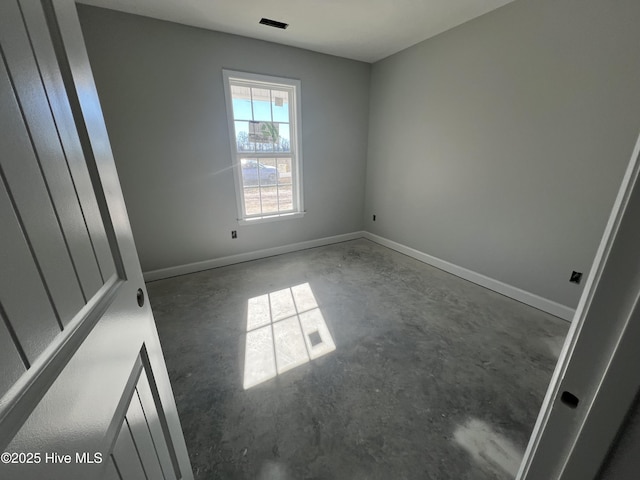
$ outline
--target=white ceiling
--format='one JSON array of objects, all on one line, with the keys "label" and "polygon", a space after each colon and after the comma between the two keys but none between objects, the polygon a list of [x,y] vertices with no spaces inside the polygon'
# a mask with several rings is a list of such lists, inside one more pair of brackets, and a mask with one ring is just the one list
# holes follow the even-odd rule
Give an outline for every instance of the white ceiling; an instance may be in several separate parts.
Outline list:
[{"label": "white ceiling", "polygon": [[[279,43],[358,60],[374,62],[506,4],[514,0],[79,0],[84,3],[175,22]],[[262,17],[290,23],[285,31],[257,24]]]}]

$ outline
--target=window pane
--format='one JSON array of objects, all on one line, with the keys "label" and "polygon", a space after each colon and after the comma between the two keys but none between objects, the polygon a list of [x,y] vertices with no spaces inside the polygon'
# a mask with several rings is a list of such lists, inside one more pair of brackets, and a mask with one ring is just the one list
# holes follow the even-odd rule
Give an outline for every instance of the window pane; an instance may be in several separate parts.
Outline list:
[{"label": "window pane", "polygon": [[260,121],[265,121],[269,122],[272,121],[271,114],[271,105],[270,90],[266,89],[252,88],[253,102],[253,120]]},{"label": "window pane", "polygon": [[254,215],[258,215],[261,213],[260,196],[260,189],[257,185],[255,186],[250,186],[243,189],[245,205],[245,215],[249,216]]},{"label": "window pane", "polygon": [[279,122],[289,122],[289,96],[288,92],[284,91],[272,90],[271,92],[272,98],[273,120]]},{"label": "window pane", "polygon": [[265,186],[261,188],[262,214],[269,214],[278,213],[278,197],[277,186],[274,185],[270,186]]},{"label": "window pane", "polygon": [[279,184],[279,211],[288,211],[293,210],[293,202],[292,187],[291,183],[287,184]]},{"label": "window pane", "polygon": [[290,137],[290,124],[286,123],[277,124],[278,128],[278,136],[277,143],[276,147],[277,151],[287,152],[291,152]]},{"label": "window pane", "polygon": [[278,179],[278,183],[282,185],[283,184],[291,184],[292,180],[291,159],[289,158],[277,158]]},{"label": "window pane", "polygon": [[260,174],[260,185],[276,185],[278,177],[278,173],[276,165],[276,159],[274,158],[268,159],[264,158],[260,160],[259,164]]},{"label": "window pane", "polygon": [[274,144],[269,142],[265,142],[267,143],[256,143],[256,151],[261,152],[273,152],[274,150]]},{"label": "window pane", "polygon": [[279,132],[278,125],[271,122],[254,121],[248,122],[249,134],[249,140],[255,142],[257,151],[264,152],[269,152],[274,151],[275,145],[278,141],[279,137]]},{"label": "window pane", "polygon": [[243,186],[245,187],[259,184],[258,165],[258,161],[255,159],[241,159],[241,167]]},{"label": "window pane", "polygon": [[233,115],[236,120],[252,120],[251,106],[250,89],[251,88],[232,85],[231,89],[233,108]]},{"label": "window pane", "polygon": [[255,151],[255,143],[251,142],[249,136],[249,122],[236,121],[234,122],[237,148],[239,152],[248,151]]},{"label": "window pane", "polygon": [[275,159],[241,159],[241,169],[243,182],[243,186],[262,185],[273,185],[277,182],[278,176]]}]

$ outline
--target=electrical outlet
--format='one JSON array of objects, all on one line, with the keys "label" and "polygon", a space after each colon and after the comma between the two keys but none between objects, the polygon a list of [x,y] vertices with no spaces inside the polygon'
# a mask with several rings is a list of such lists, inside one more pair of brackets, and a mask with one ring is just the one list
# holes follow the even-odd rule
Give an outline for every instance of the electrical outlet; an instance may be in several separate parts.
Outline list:
[{"label": "electrical outlet", "polygon": [[231,235],[232,239],[237,239],[237,232],[238,231],[234,230],[232,232],[231,230]]},{"label": "electrical outlet", "polygon": [[376,216],[374,213],[373,218],[374,223],[376,220]]},{"label": "electrical outlet", "polygon": [[569,280],[571,283],[580,284],[581,280],[583,274],[580,272],[574,271],[573,270]]}]

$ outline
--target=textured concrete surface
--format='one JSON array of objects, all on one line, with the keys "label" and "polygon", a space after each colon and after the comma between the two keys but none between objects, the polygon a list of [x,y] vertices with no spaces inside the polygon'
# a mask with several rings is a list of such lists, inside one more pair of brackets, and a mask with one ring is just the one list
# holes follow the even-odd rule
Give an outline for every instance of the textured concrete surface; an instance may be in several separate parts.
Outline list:
[{"label": "textured concrete surface", "polygon": [[566,332],[568,323],[366,240],[357,240],[149,283],[148,287],[196,479],[257,479],[264,480],[333,479],[393,479],[476,480],[513,478],[525,448]]}]

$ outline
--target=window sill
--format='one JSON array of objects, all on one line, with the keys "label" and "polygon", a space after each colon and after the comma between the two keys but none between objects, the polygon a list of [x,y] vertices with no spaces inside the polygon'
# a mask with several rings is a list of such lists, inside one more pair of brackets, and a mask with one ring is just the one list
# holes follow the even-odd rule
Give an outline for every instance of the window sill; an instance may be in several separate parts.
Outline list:
[{"label": "window sill", "polygon": [[277,221],[299,218],[302,218],[306,212],[295,212],[291,213],[271,215],[267,215],[260,217],[256,217],[245,219],[239,219],[238,222],[239,225],[251,225],[270,222]]}]

